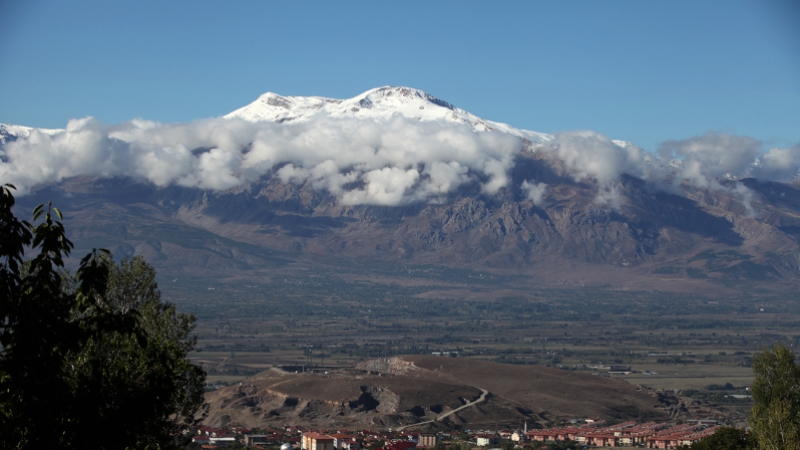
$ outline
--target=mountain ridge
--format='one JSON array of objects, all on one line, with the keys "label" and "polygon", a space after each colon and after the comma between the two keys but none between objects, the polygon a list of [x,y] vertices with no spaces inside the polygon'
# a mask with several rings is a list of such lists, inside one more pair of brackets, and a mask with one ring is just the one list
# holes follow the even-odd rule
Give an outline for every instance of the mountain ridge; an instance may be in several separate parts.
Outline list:
[{"label": "mountain ridge", "polygon": [[[800,274],[800,195],[796,184],[754,179],[748,171],[766,157],[746,147],[734,162],[717,163],[712,150],[686,154],[685,161],[659,159],[624,141],[614,141],[588,131],[556,136],[522,130],[478,118],[422,91],[403,87],[380,87],[344,101],[319,97],[284,97],[269,93],[224,117],[194,124],[173,126],[140,121],[108,127],[89,119],[72,120],[65,130],[48,130],[41,139],[27,141],[33,128],[2,126],[7,138],[2,147],[0,175],[25,166],[23,158],[40,150],[40,161],[56,157],[67,169],[59,179],[37,186],[33,195],[20,197],[20,206],[54,199],[63,210],[75,210],[66,220],[80,248],[107,246],[120,255],[144,254],[166,273],[205,273],[217,266],[220,277],[247,276],[257,278],[281,260],[313,265],[319,257],[425,265],[429,264],[532,275],[546,283],[584,283],[630,289],[702,290],[707,292],[762,288],[775,291],[795,290]],[[70,150],[84,163],[71,165]],[[718,138],[708,134],[703,144]]]}]

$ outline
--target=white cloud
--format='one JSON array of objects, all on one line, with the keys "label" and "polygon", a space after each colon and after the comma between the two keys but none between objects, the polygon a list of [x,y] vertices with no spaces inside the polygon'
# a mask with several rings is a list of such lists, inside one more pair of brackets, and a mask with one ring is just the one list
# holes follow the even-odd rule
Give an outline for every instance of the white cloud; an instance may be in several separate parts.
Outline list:
[{"label": "white cloud", "polygon": [[714,179],[726,176],[740,177],[747,175],[760,154],[761,141],[748,137],[709,132],[704,135],[682,140],[671,140],[662,144],[659,150],[662,157],[683,159],[684,168],[676,174],[679,180],[686,180],[702,186],[708,185],[708,179]]},{"label": "white cloud", "polygon": [[[107,127],[91,117],[70,121],[64,132],[51,136],[35,132],[30,137],[5,145],[5,162],[0,162],[0,178],[18,184],[22,193],[38,185],[50,183],[75,175],[128,176],[162,186],[173,184],[221,191],[256,180],[274,169],[281,181],[300,183],[310,180],[315,188],[327,190],[349,204],[371,204],[394,205],[417,200],[435,200],[470,180],[485,179],[484,191],[492,194],[508,184],[507,172],[523,142],[517,137],[497,132],[475,132],[468,125],[419,121],[397,116],[383,121],[322,118],[299,124],[253,123],[236,119],[212,119],[183,124],[161,124],[139,119]],[[345,192],[344,185],[361,180],[364,188]]]},{"label": "white cloud", "polygon": [[541,205],[548,186],[546,183],[531,183],[526,180],[522,182],[521,187],[527,194],[527,198],[532,201],[536,205]]},{"label": "white cloud", "polygon": [[[320,117],[301,123],[248,122],[243,120],[218,118],[182,124],[163,124],[139,119],[108,126],[90,117],[69,121],[64,132],[50,135],[33,130],[30,137],[5,144],[0,161],[0,182],[17,184],[22,195],[35,187],[79,175],[107,177],[130,177],[162,187],[173,184],[216,190],[232,189],[272,173],[285,183],[310,183],[315,189],[328,191],[346,204],[397,205],[415,201],[439,201],[466,183],[481,181],[483,192],[493,195],[508,185],[515,156],[524,148],[520,138],[496,131],[475,131],[468,125],[435,121],[423,122],[399,116],[378,120]],[[722,189],[716,179],[727,175],[742,176],[749,174],[768,179],[788,180],[796,177],[800,168],[800,148],[772,149],[761,155],[760,142],[752,138],[711,133],[689,139],[668,141],[660,147],[662,157],[680,159],[674,181]],[[671,173],[661,159],[631,144],[616,142],[593,131],[562,133],[532,151],[546,152],[564,174],[579,180],[598,183],[597,203],[617,208],[621,203],[617,185],[623,173],[658,183],[666,179]],[[521,184],[529,199],[540,205],[548,185],[526,180]],[[748,205],[746,192],[731,191],[740,195]]]},{"label": "white cloud", "polygon": [[462,184],[468,180],[467,176],[468,168],[455,161],[446,162],[436,161],[426,167],[424,173],[430,176],[430,181],[426,186],[427,190],[439,194],[445,194]]},{"label": "white cloud", "polygon": [[405,197],[406,191],[410,189],[419,177],[419,172],[415,169],[404,170],[396,167],[388,167],[368,172],[363,176],[366,181],[366,187],[363,189],[356,189],[344,193],[342,197],[342,203],[350,205],[366,204],[389,205],[396,205],[401,203]]},{"label": "white cloud", "polygon": [[277,175],[283,183],[287,183],[292,182],[299,184],[303,183],[307,179],[309,178],[310,174],[308,170],[301,167],[296,167],[292,164],[287,164],[277,171]]},{"label": "white cloud", "polygon": [[741,201],[747,212],[748,217],[752,218],[756,218],[758,214],[752,206],[752,201],[754,200],[755,196],[753,191],[743,184],[737,182],[734,187],[729,190],[732,194],[739,197]]},{"label": "white cloud", "polygon": [[753,175],[759,178],[780,181],[788,181],[797,178],[800,171],[800,145],[790,148],[772,148],[759,158],[758,164],[753,170]]},{"label": "white cloud", "polygon": [[614,182],[623,173],[647,179],[650,169],[645,162],[646,156],[643,150],[633,145],[620,146],[607,137],[591,131],[578,131],[558,134],[550,144],[543,149],[552,152],[562,161],[576,180],[592,179],[603,185]]},{"label": "white cloud", "polygon": [[542,150],[554,154],[562,163],[567,173],[577,181],[591,180],[598,183],[598,195],[595,200],[596,204],[618,209],[621,204],[616,184],[623,173],[644,179],[661,179],[666,171],[662,166],[651,165],[651,158],[639,147],[626,143],[616,143],[607,137],[591,131],[577,131],[557,134],[551,143],[542,147]]}]

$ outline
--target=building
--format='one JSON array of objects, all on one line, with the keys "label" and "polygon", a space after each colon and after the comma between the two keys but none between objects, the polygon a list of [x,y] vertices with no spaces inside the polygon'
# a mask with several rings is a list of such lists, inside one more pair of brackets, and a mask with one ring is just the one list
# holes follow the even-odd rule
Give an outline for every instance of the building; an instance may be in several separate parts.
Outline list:
[{"label": "building", "polygon": [[334,448],[338,450],[343,450],[341,449],[350,450],[354,443],[358,449],[358,443],[354,436],[346,434],[337,433],[329,435],[334,439]]},{"label": "building", "polygon": [[232,444],[236,442],[234,437],[210,437],[209,440],[210,445],[215,446],[226,446]]},{"label": "building", "polygon": [[501,440],[500,436],[479,435],[476,441],[476,445],[481,447],[485,446],[494,445],[500,444]]},{"label": "building", "polygon": [[334,450],[334,438],[330,436],[314,432],[307,432],[302,434],[301,449],[304,450]]},{"label": "building", "polygon": [[569,440],[575,441],[586,446],[600,447],[637,446],[644,446],[648,448],[675,449],[684,445],[690,445],[712,434],[719,427],[715,426],[710,427],[704,423],[694,423],[678,425],[672,425],[654,422],[639,424],[632,422],[623,423],[612,426],[597,426],[598,421],[588,425],[575,427],[557,428],[531,431],[526,435],[531,440],[541,442],[553,442]]},{"label": "building", "polygon": [[269,443],[270,441],[269,437],[265,435],[244,435],[244,442],[246,446],[265,445]]},{"label": "building", "polygon": [[423,433],[418,436],[418,445],[428,447],[434,447],[439,441],[438,435],[434,434]]}]

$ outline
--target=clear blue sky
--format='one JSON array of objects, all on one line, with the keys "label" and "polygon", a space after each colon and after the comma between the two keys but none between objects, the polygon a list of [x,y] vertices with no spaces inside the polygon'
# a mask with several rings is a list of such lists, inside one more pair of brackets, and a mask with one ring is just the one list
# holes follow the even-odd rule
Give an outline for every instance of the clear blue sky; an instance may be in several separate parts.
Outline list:
[{"label": "clear blue sky", "polygon": [[486,119],[543,132],[589,129],[654,150],[664,140],[686,138],[713,130],[758,138],[767,146],[792,146],[800,142],[800,4],[797,0],[723,1],[401,1],[172,1],[0,0],[0,122],[43,127],[63,127],[69,119],[90,115],[110,124],[138,117],[164,122],[181,122],[221,115],[253,101],[262,92],[347,98],[381,85],[403,85],[422,89]]}]

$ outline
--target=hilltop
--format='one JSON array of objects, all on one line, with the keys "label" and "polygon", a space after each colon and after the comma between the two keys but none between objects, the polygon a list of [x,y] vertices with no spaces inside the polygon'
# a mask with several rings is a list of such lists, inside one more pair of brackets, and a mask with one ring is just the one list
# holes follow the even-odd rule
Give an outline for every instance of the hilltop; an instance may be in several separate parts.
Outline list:
[{"label": "hilltop", "polygon": [[498,426],[518,427],[526,420],[531,427],[549,426],[560,418],[597,417],[616,420],[668,418],[675,399],[659,397],[646,390],[620,380],[536,366],[517,366],[457,358],[414,356],[368,361],[351,370],[326,374],[288,372],[275,367],[235,385],[207,393],[207,402],[212,406],[205,423],[211,426],[240,425],[250,427],[287,423],[319,427],[385,428],[409,425],[434,419],[480,397],[482,389],[488,391],[486,400],[449,416],[441,422],[470,428]]}]

